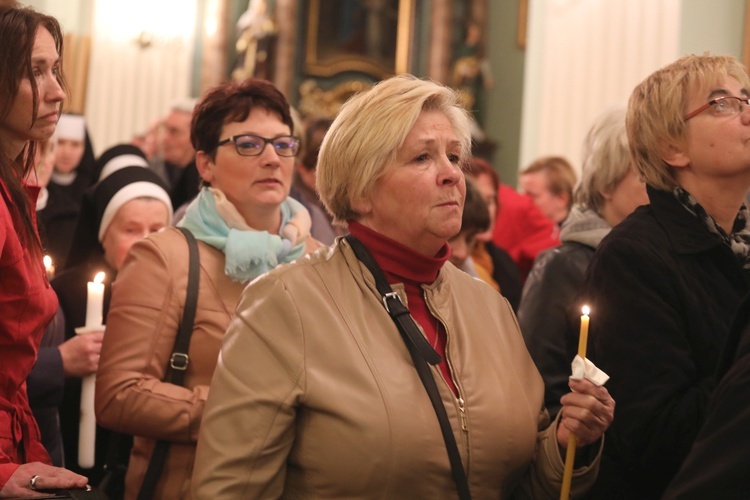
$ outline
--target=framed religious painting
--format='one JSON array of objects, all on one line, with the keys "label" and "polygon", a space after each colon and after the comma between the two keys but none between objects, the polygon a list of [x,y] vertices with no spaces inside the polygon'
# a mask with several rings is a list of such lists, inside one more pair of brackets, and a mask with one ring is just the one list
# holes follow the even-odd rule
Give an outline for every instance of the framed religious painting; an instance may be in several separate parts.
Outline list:
[{"label": "framed religious painting", "polygon": [[365,73],[379,79],[408,71],[409,57],[415,0],[307,0],[307,35],[304,73],[312,76],[329,77],[340,73],[352,71]]}]

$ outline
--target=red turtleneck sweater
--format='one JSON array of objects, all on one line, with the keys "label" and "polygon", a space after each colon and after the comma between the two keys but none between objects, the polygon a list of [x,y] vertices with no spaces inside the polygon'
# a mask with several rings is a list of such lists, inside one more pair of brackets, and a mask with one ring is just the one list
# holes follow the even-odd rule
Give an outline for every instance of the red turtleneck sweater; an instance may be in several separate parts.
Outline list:
[{"label": "red turtleneck sweater", "polygon": [[457,391],[445,356],[446,332],[442,325],[438,328],[439,321],[431,313],[425,301],[421,285],[434,282],[439,271],[450,256],[449,246],[445,244],[434,257],[426,256],[361,224],[352,221],[348,223],[349,232],[355,237],[368,249],[383,272],[389,284],[403,283],[408,300],[408,308],[412,316],[425,332],[426,338],[443,359],[439,365],[443,377],[457,396]]}]

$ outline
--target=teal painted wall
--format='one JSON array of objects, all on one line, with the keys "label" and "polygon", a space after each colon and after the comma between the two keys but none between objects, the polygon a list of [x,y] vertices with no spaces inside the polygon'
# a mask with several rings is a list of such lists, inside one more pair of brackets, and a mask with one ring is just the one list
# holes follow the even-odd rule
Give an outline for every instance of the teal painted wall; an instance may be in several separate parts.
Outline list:
[{"label": "teal painted wall", "polygon": [[487,106],[485,130],[489,138],[497,143],[491,162],[500,174],[503,183],[515,186],[520,147],[520,143],[525,51],[517,46],[518,1],[492,1],[488,2],[489,13],[487,35],[488,52],[494,83],[493,87],[486,92],[486,102]]}]

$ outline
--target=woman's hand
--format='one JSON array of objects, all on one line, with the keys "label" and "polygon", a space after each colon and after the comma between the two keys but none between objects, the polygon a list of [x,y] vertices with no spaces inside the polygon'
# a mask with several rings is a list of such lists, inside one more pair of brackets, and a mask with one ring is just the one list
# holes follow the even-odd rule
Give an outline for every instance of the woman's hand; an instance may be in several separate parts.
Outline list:
[{"label": "woman's hand", "polygon": [[101,332],[93,332],[74,336],[59,346],[63,366],[63,370],[66,377],[83,377],[94,373],[97,371],[103,339],[103,331]]},{"label": "woman's hand", "polygon": [[[0,498],[14,497],[26,498],[49,497],[49,493],[38,490],[70,489],[85,488],[88,482],[87,478],[66,469],[44,464],[39,461],[20,465],[8,480],[0,491]],[[36,477],[33,483],[34,489],[30,480]]]},{"label": "woman's hand", "polygon": [[597,386],[587,379],[577,380],[569,379],[569,385],[572,391],[561,398],[562,407],[561,411],[562,417],[557,430],[557,442],[563,449],[567,448],[569,435],[573,433],[577,439],[577,447],[582,447],[594,443],[599,440],[611,423],[614,416],[615,403],[605,386]]}]

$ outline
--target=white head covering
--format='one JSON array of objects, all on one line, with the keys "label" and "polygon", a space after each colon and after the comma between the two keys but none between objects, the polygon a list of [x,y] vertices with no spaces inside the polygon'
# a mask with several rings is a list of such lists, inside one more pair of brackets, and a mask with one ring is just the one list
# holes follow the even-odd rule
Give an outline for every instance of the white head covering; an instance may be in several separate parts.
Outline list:
[{"label": "white head covering", "polygon": [[97,235],[100,242],[109,225],[121,206],[131,200],[141,197],[150,197],[162,201],[168,208],[169,220],[168,225],[172,223],[173,208],[166,187],[156,173],[148,168],[148,163],[140,149],[130,144],[122,144],[111,147],[103,153],[97,161],[97,165],[100,170],[99,181],[93,193],[94,209],[98,214]]},{"label": "white head covering", "polygon": [[67,114],[62,114],[60,117],[54,134],[57,139],[65,139],[81,141],[85,141],[85,121],[84,116]]}]

